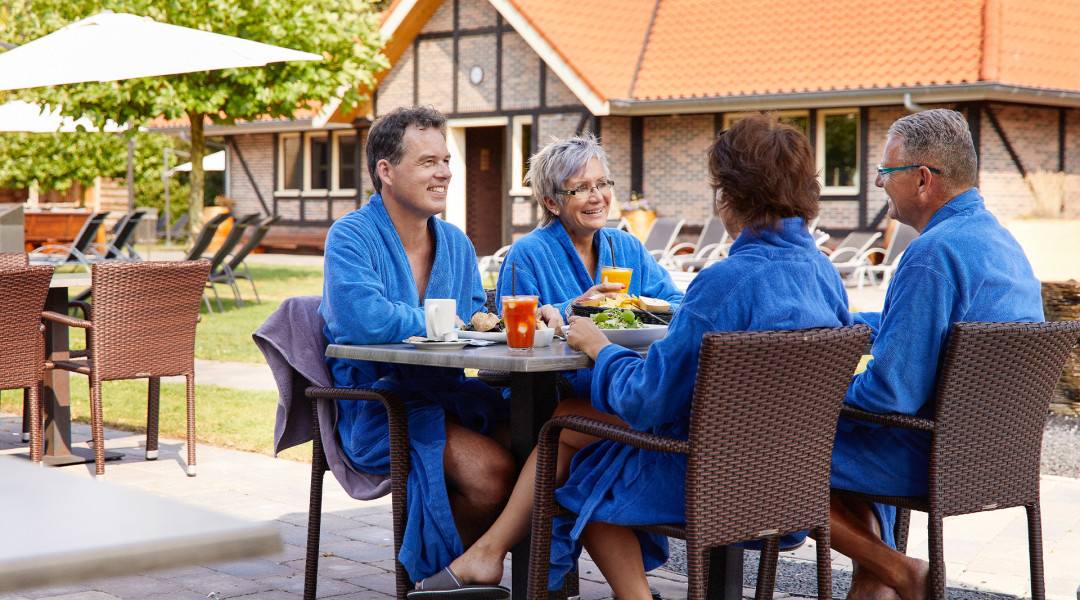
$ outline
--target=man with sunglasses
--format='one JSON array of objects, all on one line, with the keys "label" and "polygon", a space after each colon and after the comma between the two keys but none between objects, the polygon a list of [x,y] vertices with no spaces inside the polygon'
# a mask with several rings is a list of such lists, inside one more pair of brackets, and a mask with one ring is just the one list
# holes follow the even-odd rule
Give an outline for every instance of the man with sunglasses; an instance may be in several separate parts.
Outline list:
[{"label": "man with sunglasses", "polygon": [[[956,110],[936,109],[904,116],[890,127],[875,183],[888,194],[888,216],[921,232],[907,248],[890,283],[882,313],[855,313],[855,320],[874,328],[873,357],[864,371],[853,378],[844,402],[872,412],[905,414],[933,418],[932,396],[938,363],[954,321],[1043,321],[1040,286],[1020,245],[987,209],[975,185],[977,174],[977,158],[965,118]],[[897,553],[892,535],[895,508],[834,496],[832,504],[832,548],[852,558],[855,568],[848,598],[919,600],[926,597],[927,563]],[[927,432],[897,429],[841,419],[833,451],[832,488],[877,494],[915,496],[927,494],[927,468],[930,437]]]}]

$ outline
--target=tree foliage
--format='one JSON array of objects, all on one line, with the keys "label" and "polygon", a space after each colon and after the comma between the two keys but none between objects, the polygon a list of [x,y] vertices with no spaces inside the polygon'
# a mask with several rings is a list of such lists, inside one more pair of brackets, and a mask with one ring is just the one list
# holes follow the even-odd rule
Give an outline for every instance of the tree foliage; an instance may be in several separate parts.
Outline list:
[{"label": "tree foliage", "polygon": [[6,31],[0,32],[0,41],[22,44],[105,9],[147,16],[159,21],[323,55],[323,60],[276,63],[263,67],[231,69],[99,83],[74,84],[23,90],[16,94],[23,99],[61,107],[65,115],[88,118],[100,127],[108,120],[140,126],[161,115],[167,119],[188,118],[192,126],[191,220],[195,225],[201,221],[203,174],[200,161],[205,152],[202,123],[230,124],[239,119],[254,119],[262,116],[292,117],[297,109],[340,96],[346,109],[363,100],[358,91],[358,84],[373,84],[373,73],[387,66],[379,51],[382,45],[370,0],[326,0],[315,3],[298,0],[202,0],[198,2],[177,0],[16,0],[21,6],[9,15]]}]

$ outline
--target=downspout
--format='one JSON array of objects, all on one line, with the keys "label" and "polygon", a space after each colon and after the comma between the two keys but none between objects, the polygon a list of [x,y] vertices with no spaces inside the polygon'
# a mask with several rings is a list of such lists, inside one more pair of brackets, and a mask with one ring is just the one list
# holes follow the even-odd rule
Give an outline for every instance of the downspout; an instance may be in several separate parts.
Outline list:
[{"label": "downspout", "polygon": [[927,110],[927,108],[914,102],[912,99],[910,92],[905,92],[903,99],[903,105],[908,111],[913,113],[920,112]]}]

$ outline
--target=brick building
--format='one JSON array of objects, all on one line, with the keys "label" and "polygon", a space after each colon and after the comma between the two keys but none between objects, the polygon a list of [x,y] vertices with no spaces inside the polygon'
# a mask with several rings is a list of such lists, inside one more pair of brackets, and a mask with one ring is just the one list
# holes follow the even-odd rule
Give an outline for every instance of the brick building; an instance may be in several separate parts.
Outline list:
[{"label": "brick building", "polygon": [[[898,117],[923,108],[950,107],[965,112],[980,156],[979,185],[992,211],[1005,220],[1031,213],[1033,200],[1023,176],[1038,169],[1067,173],[1064,216],[1080,219],[1080,1],[1066,0],[1033,4],[1019,0],[912,1],[903,4],[805,0],[730,2],[708,0],[397,0],[382,16],[389,70],[380,74],[369,103],[346,113],[331,103],[319,114],[290,121],[263,121],[207,129],[207,134],[228,136],[231,195],[241,212],[275,212],[284,216],[284,230],[318,236],[335,219],[360,206],[371,191],[363,149],[371,120],[400,105],[431,104],[448,116],[453,176],[446,218],[468,232],[480,254],[489,253],[534,227],[537,212],[522,181],[528,155],[551,138],[590,129],[609,151],[618,199],[640,191],[661,215],[685,217],[692,236],[712,210],[704,153],[715,133],[746,111],[773,110],[804,130],[816,148],[823,187],[822,228],[831,232],[884,227],[885,194],[873,185],[887,127]],[[897,27],[900,14],[934,16]]]}]

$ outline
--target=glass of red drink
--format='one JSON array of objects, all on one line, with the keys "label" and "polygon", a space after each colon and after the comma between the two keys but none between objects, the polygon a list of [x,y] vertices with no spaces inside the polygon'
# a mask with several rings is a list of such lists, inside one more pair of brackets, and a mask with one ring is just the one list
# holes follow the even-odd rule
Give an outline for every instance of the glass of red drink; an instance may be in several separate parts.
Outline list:
[{"label": "glass of red drink", "polygon": [[538,295],[512,295],[502,297],[502,317],[504,321],[507,338],[507,345],[511,351],[527,351],[532,349],[536,325],[536,316],[538,304]]}]

